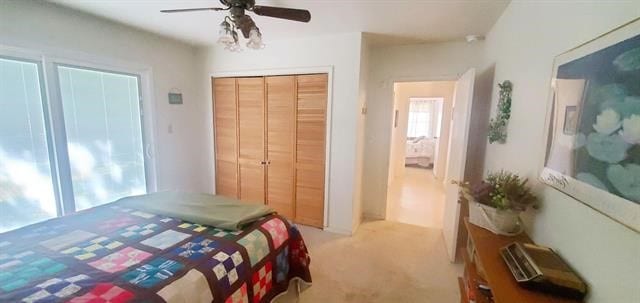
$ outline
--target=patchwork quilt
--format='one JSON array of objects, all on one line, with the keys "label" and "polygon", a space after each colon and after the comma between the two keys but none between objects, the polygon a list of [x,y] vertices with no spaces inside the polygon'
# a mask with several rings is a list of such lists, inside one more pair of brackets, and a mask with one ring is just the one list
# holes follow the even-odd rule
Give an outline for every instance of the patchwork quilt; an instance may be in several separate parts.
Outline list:
[{"label": "patchwork quilt", "polygon": [[212,302],[216,303],[269,302],[277,295],[287,290],[290,279],[298,278],[311,283],[308,265],[310,261],[304,242],[297,228],[278,215],[271,215],[261,218],[240,231],[230,231],[197,224],[121,206],[116,202],[8,232],[0,235],[0,302]]}]

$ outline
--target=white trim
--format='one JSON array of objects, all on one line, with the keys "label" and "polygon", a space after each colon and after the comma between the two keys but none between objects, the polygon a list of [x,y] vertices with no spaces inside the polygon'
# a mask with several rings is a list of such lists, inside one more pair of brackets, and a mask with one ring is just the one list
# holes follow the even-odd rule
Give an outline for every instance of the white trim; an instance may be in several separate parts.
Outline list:
[{"label": "white trim", "polygon": [[22,48],[0,44],[0,55],[22,59],[37,61],[42,61],[44,53],[35,50]]},{"label": "white trim", "polygon": [[332,76],[334,66],[316,66],[314,67],[297,67],[285,68],[263,69],[254,70],[252,69],[242,70],[218,71],[210,73],[210,76],[214,78],[235,77],[269,76],[286,75],[308,74],[312,74],[327,73]]},{"label": "white trim", "polygon": [[[333,230],[329,225],[329,211],[331,202],[329,198],[330,188],[331,156],[331,152],[333,95],[333,80],[334,66],[317,66],[315,67],[296,67],[277,69],[240,70],[232,71],[223,71],[213,72],[209,74],[210,78],[239,77],[264,76],[287,75],[310,74],[328,74],[328,80],[327,103],[325,150],[325,182],[324,205],[324,219],[323,226],[325,230],[329,231]],[[342,230],[335,230],[334,232],[342,234],[351,234],[351,231],[346,232]],[[215,137],[213,143],[215,146]],[[214,156],[214,164],[215,162],[215,154]]]}]

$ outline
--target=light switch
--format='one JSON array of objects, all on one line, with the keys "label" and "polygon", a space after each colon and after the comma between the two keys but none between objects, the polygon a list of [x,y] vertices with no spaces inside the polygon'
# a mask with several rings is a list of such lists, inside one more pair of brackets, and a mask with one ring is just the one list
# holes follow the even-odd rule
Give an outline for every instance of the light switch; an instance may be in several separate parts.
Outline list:
[{"label": "light switch", "polygon": [[169,124],[167,128],[168,133],[171,134],[173,133],[173,125],[171,124]]}]

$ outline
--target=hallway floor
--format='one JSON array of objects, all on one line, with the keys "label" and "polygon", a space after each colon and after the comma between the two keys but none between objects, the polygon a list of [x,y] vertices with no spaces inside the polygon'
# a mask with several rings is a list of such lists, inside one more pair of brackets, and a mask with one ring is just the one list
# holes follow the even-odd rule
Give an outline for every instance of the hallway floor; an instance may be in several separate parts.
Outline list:
[{"label": "hallway floor", "polygon": [[388,196],[388,201],[387,220],[427,227],[432,228],[442,229],[443,222],[444,200],[445,196],[443,186],[440,181],[436,180],[432,170],[408,167],[406,167],[403,177],[397,177],[389,187]]}]

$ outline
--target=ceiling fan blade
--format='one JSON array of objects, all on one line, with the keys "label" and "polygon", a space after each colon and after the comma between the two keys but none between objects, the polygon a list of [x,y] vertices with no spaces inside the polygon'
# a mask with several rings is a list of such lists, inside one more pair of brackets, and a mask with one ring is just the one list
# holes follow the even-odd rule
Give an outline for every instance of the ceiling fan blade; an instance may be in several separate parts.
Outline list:
[{"label": "ceiling fan blade", "polygon": [[216,11],[225,10],[224,8],[210,7],[208,8],[194,8],[178,9],[174,9],[162,10],[159,12],[166,13],[177,13],[184,12],[203,11]]},{"label": "ceiling fan blade", "polygon": [[279,7],[263,6],[259,6],[255,5],[257,6],[253,6],[252,11],[256,14],[261,16],[265,16],[284,19],[302,22],[309,22],[311,18],[310,12],[308,10],[285,8]]}]

